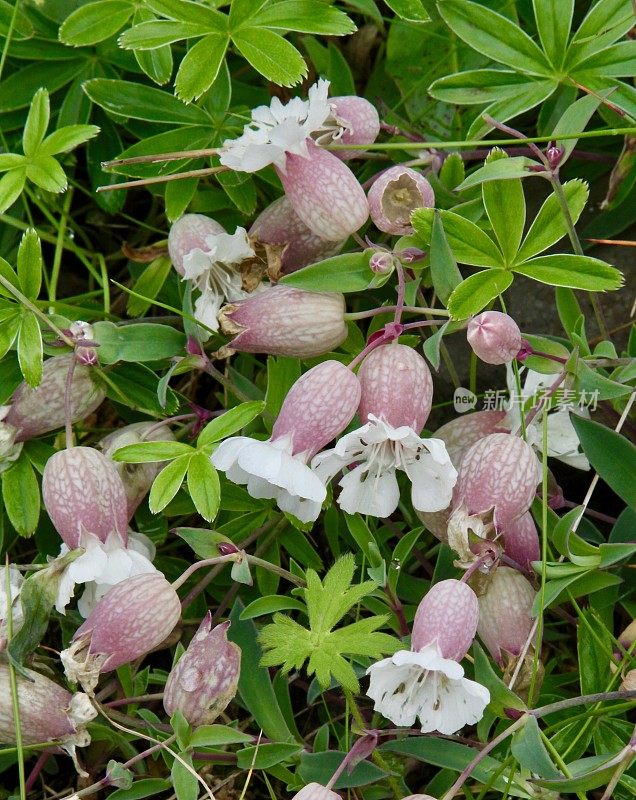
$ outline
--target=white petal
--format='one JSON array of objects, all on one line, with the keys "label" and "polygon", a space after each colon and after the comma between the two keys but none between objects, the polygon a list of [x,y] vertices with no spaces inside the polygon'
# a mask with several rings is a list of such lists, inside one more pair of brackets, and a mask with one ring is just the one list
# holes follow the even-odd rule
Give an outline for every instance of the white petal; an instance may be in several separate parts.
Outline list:
[{"label": "white petal", "polygon": [[346,474],[339,483],[342,490],[338,499],[338,505],[348,514],[361,513],[383,518],[387,517],[395,511],[399,502],[399,489],[394,468],[373,473],[369,471],[367,465],[363,463]]},{"label": "white petal", "polygon": [[194,309],[194,315],[196,319],[208,328],[216,332],[219,328],[218,313],[224,301],[224,295],[206,289],[195,302]]},{"label": "white petal", "polygon": [[440,511],[448,507],[452,498],[453,488],[457,481],[457,471],[451,462],[447,454],[447,461],[443,464],[432,455],[422,451],[416,458],[404,464],[404,468],[412,484],[412,502],[415,509],[426,512]]},{"label": "white petal", "polygon": [[183,279],[195,279],[206,273],[210,269],[212,262],[209,253],[205,252],[199,248],[195,248],[183,257]]}]

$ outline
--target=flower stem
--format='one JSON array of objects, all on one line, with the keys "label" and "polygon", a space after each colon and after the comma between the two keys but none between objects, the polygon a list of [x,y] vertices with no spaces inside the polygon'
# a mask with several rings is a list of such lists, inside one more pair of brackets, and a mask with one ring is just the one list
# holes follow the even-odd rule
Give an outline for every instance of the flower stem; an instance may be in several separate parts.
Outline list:
[{"label": "flower stem", "polygon": [[[344,314],[344,319],[352,321],[368,318],[381,314],[389,314],[395,312],[399,306],[393,305],[389,305],[359,312],[348,312]],[[404,305],[402,308],[403,313],[425,314],[429,314],[433,316],[449,317],[449,312],[444,309],[424,307],[410,306]]]},{"label": "flower stem", "polygon": [[72,389],[73,379],[76,363],[76,358],[72,355],[65,383],[64,405],[65,419],[65,440],[66,448],[69,449],[73,447],[72,412],[72,399],[71,395]]},{"label": "flower stem", "polygon": [[43,312],[33,303],[18,289],[0,274],[0,284],[6,289],[26,308],[33,313],[45,323],[58,337],[62,341],[70,347],[74,347],[74,342],[56,325],[51,321],[47,315]]}]

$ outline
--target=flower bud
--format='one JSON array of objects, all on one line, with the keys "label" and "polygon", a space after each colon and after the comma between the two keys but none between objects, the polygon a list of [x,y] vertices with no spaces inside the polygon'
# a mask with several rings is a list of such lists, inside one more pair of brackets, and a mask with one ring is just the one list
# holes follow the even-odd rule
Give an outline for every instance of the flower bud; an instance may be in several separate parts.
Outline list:
[{"label": "flower bud", "polygon": [[191,726],[195,727],[212,724],[223,711],[236,694],[240,675],[241,651],[237,645],[227,640],[227,633],[230,623],[226,622],[213,628],[211,624],[211,614],[208,612],[185,652],[171,671],[165,686],[163,702],[167,714],[171,716],[179,709]]},{"label": "flower bud", "polygon": [[504,665],[506,659],[504,655],[519,656],[525,645],[534,623],[531,612],[536,593],[529,581],[518,571],[508,567],[500,566],[490,574],[485,593],[478,597],[479,619],[477,630],[479,636],[490,653],[500,666]]},{"label": "flower bud", "polygon": [[237,351],[307,358],[328,352],[342,343],[348,334],[344,318],[345,308],[344,295],[337,293],[309,292],[291,287],[279,285],[267,289],[247,299],[224,306],[218,316],[223,333],[235,336],[228,346]]},{"label": "flower bud", "polygon": [[[73,752],[75,746],[87,746],[90,742],[90,737],[85,727],[87,722],[96,717],[97,713],[87,696],[82,693],[72,694],[50,679],[34,671],[27,669],[28,678],[16,672],[17,691],[20,711],[20,724],[23,745],[31,745],[57,740],[68,752]],[[16,744],[15,729],[9,671],[8,665],[0,662],[0,741],[4,744]]]},{"label": "flower bud", "polygon": [[[328,241],[315,234],[297,215],[287,197],[283,196],[264,209],[253,224],[249,231],[249,238],[263,245],[267,253],[270,274],[288,274],[303,267],[334,255],[340,251],[345,241]],[[278,268],[272,269],[272,262],[280,261]]]},{"label": "flower bud", "polygon": [[314,782],[307,785],[293,796],[292,800],[342,800],[341,795],[327,788],[323,785]]},{"label": "flower bud", "polygon": [[636,691],[636,669],[630,669],[625,675],[619,687],[619,691],[629,691],[633,692]]},{"label": "flower bud", "polygon": [[502,426],[506,415],[506,411],[495,411],[485,410],[465,414],[454,419],[439,428],[435,433],[435,437],[445,442],[448,452],[455,467],[459,468],[465,454],[470,447],[486,435],[504,430]]},{"label": "flower bud", "polygon": [[412,648],[418,652],[430,644],[436,643],[442,657],[458,661],[462,659],[472,644],[477,628],[479,613],[478,601],[474,592],[467,584],[455,579],[448,579],[433,585],[418,606],[412,628]]},{"label": "flower bud", "polygon": [[520,330],[515,321],[509,315],[496,311],[486,311],[471,319],[467,328],[467,339],[475,354],[486,363],[496,365],[512,362],[522,346],[522,338]]},{"label": "flower bud", "polygon": [[44,469],[42,487],[44,505],[55,527],[69,549],[78,548],[83,530],[93,534],[104,542],[113,531],[126,543],[128,526],[126,495],[123,483],[113,463],[94,448],[78,446],[55,453],[47,462]]},{"label": "flower bud", "polygon": [[420,173],[410,168],[402,166],[394,166],[381,173],[372,185],[368,193],[369,211],[373,222],[378,229],[387,233],[397,235],[408,235],[414,232],[410,221],[412,212],[418,208],[429,208],[435,205],[435,197],[431,185]]},{"label": "flower bud", "polygon": [[527,511],[508,525],[502,531],[505,554],[525,570],[531,572],[531,561],[540,561],[541,555],[538,531],[531,513]]},{"label": "flower bud", "polygon": [[307,156],[287,153],[285,167],[276,168],[288,198],[296,214],[315,234],[329,241],[340,241],[347,238],[361,227],[368,219],[369,209],[366,196],[356,177],[346,165],[330,152],[320,148],[311,139],[307,139]]},{"label": "flower bud", "polygon": [[633,620],[622,632],[618,638],[618,640],[623,647],[627,650],[630,650],[634,644],[636,640],[636,620]]},{"label": "flower bud", "polygon": [[88,323],[81,321],[76,321],[71,324],[69,331],[69,335],[75,342],[75,356],[79,364],[86,366],[91,366],[98,363],[97,351],[96,347],[97,343],[93,341],[93,327]]},{"label": "flower bud", "polygon": [[463,502],[469,515],[481,515],[493,509],[493,519],[497,530],[504,529],[528,510],[532,502],[540,476],[538,460],[532,448],[519,437],[504,433],[494,433],[479,439],[466,453],[461,463],[453,497],[453,509],[458,508]]},{"label": "flower bud", "polygon": [[119,448],[144,441],[174,441],[174,435],[167,425],[158,426],[154,421],[149,421],[131,424],[115,431],[102,439],[99,445],[103,453],[114,466],[119,475],[124,487],[127,503],[127,519],[131,520],[137,508],[149,490],[155,478],[164,466],[164,462],[133,463],[113,462],[111,457]]},{"label": "flower bud", "polygon": [[80,682],[87,691],[92,691],[97,684],[99,674],[108,672],[145,655],[163,642],[177,624],[181,614],[180,600],[174,589],[160,572],[138,574],[117,584],[105,594],[74,635],[70,647],[60,654],[68,680],[75,682]]},{"label": "flower bud", "polygon": [[[47,359],[43,365],[42,380],[34,390],[24,382],[16,389],[11,400],[11,406],[3,422],[19,429],[15,439],[19,442],[34,438],[63,426],[66,420],[65,401],[67,379],[70,366],[75,357],[73,353]],[[95,382],[91,368],[76,363],[73,374],[70,393],[71,403],[71,422],[78,422],[94,411],[102,403],[106,391]]]},{"label": "flower bud", "polygon": [[[372,144],[376,139],[380,131],[380,119],[376,108],[364,98],[356,96],[341,96],[329,99],[333,116],[338,124],[342,126],[343,130],[342,134],[339,138],[333,137],[333,144],[350,144],[359,145]],[[346,160],[358,157],[363,152],[359,150],[333,151],[339,159]],[[324,144],[322,138],[320,143]]]},{"label": "flower bud", "polygon": [[370,269],[376,274],[385,275],[391,273],[395,268],[395,264],[394,257],[391,253],[383,251],[376,251],[371,256],[369,262]]},{"label": "flower bud", "polygon": [[183,276],[185,272],[183,260],[185,256],[198,249],[204,251],[209,249],[206,242],[206,237],[210,235],[217,235],[225,232],[224,228],[214,220],[202,214],[185,214],[171,226],[168,239],[168,249],[171,260],[175,269],[179,275]]},{"label": "flower bud", "polygon": [[417,433],[422,430],[430,413],[433,391],[432,378],[426,362],[413,348],[393,342],[373,349],[363,360],[357,375],[362,388],[359,415],[363,424],[367,422],[369,413],[383,419],[394,427],[409,426]]}]

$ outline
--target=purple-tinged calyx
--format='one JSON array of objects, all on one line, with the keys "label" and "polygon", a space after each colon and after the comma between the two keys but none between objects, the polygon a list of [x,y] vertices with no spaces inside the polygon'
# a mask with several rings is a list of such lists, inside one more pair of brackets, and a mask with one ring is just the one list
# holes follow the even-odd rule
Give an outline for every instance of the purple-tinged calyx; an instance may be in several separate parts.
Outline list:
[{"label": "purple-tinged calyx", "polygon": [[227,640],[228,621],[212,628],[211,615],[208,611],[186,650],[168,676],[164,692],[163,703],[167,714],[171,716],[178,710],[182,713],[191,726],[196,727],[213,723],[236,695],[240,673],[241,651],[237,645]]},{"label": "purple-tinged calyx", "polygon": [[224,228],[213,219],[201,214],[186,214],[172,224],[168,239],[168,252],[173,265],[178,274],[183,277],[186,271],[186,259],[192,258],[192,254],[198,251],[204,252],[208,249],[206,241],[207,237],[225,233]]},{"label": "purple-tinged calyx", "polygon": [[145,655],[162,643],[170,634],[179,620],[181,613],[180,601],[174,589],[161,573],[156,572],[137,575],[117,584],[99,601],[89,616],[75,633],[70,646],[60,654],[68,680],[80,683],[88,693],[96,687],[100,673],[108,672]]},{"label": "purple-tinged calyx", "polygon": [[374,182],[368,192],[369,211],[372,221],[378,229],[393,235],[408,235],[413,233],[411,222],[411,213],[418,208],[432,208],[435,203],[434,191],[428,181],[418,172],[405,166],[394,166],[383,172]]},{"label": "purple-tinged calyx", "polygon": [[484,437],[494,432],[508,432],[503,423],[506,416],[506,411],[497,411],[485,410],[466,414],[452,420],[439,428],[435,433],[436,438],[442,439],[445,443],[453,464],[459,469],[464,456],[471,446]]},{"label": "purple-tinged calyx", "polygon": [[220,328],[225,334],[234,336],[228,347],[238,351],[307,358],[328,352],[343,342],[348,333],[344,316],[346,309],[344,295],[332,292],[311,292],[280,285],[266,289],[250,298],[225,306],[219,314]]},{"label": "purple-tinged calyx", "polygon": [[489,364],[497,365],[511,362],[522,348],[523,340],[519,327],[509,315],[496,311],[486,311],[471,319],[467,328],[467,339],[472,349],[479,359]]},{"label": "purple-tinged calyx", "polygon": [[[356,96],[339,96],[330,98],[331,116],[325,123],[323,130],[314,135],[314,139],[322,146],[330,144],[340,144],[363,145],[372,144],[380,133],[380,119],[376,108],[366,99]],[[350,150],[337,150],[333,151],[336,156],[343,160],[349,160],[357,157],[364,151],[357,149]]]},{"label": "purple-tinged calyx", "polygon": [[539,561],[541,557],[539,536],[536,525],[530,511],[527,511],[512,522],[502,528],[502,532],[504,547],[504,553],[524,570],[532,574],[532,561]]}]

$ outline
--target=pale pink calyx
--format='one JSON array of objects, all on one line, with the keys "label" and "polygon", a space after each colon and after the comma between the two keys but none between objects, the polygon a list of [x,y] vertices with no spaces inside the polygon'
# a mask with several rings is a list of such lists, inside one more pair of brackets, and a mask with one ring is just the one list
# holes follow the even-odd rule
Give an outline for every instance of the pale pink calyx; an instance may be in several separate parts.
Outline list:
[{"label": "pale pink calyx", "polygon": [[147,654],[161,643],[172,631],[181,616],[181,608],[178,596],[174,589],[161,573],[156,572],[134,576],[119,583],[107,592],[74,635],[70,647],[63,651],[60,656],[68,679],[73,682],[80,682],[88,693],[94,689],[101,673],[107,672]]},{"label": "pale pink calyx", "polygon": [[293,796],[292,800],[342,800],[341,795],[329,789],[324,785],[313,782],[313,783],[308,784]]},{"label": "pale pink calyx", "polygon": [[75,345],[74,353],[78,363],[87,366],[92,366],[98,363],[98,358],[97,351],[98,343],[94,341],[93,326],[86,322],[82,321],[76,321],[71,324],[68,333],[69,337],[74,341]]},{"label": "pale pink calyx", "polygon": [[185,652],[169,674],[164,691],[163,704],[167,714],[171,716],[179,709],[191,726],[195,727],[212,724],[224,710],[237,693],[242,651],[237,645],[227,640],[228,621],[212,628],[211,615],[208,611]]},{"label": "pale pink calyx", "polygon": [[433,585],[418,606],[412,628],[412,648],[418,650],[435,643],[443,657],[457,661],[463,658],[473,642],[477,628],[479,613],[477,598],[474,591],[465,583],[454,579],[448,579]]},{"label": "pale pink calyx", "polygon": [[275,499],[280,508],[291,513],[303,522],[311,522],[317,518],[326,495],[325,485],[307,465],[308,461],[346,427],[354,416],[360,397],[360,386],[357,376],[339,362],[331,360],[317,365],[298,379],[289,392],[274,425],[270,439],[266,441],[255,440],[248,437],[232,437],[223,441],[211,457],[212,463],[233,482],[246,485],[248,491],[253,497]]},{"label": "pale pink calyx", "polygon": [[344,295],[332,292],[310,292],[278,284],[247,299],[225,306],[218,315],[221,329],[225,334],[234,336],[228,347],[238,351],[307,358],[329,352],[343,342],[348,334],[344,316],[346,309]]},{"label": "pale pink calyx", "polygon": [[[75,358],[73,353],[47,359],[43,365],[42,380],[34,390],[23,381],[11,397],[10,408],[4,419],[5,423],[17,429],[15,441],[19,442],[34,438],[64,426],[66,418],[65,396],[69,369]],[[91,368],[80,364],[75,364],[72,377],[70,396],[70,418],[73,423],[83,420],[99,406],[105,397],[105,389],[97,383],[97,379]]]},{"label": "pale pink calyx", "polygon": [[23,446],[23,442],[16,442],[16,437],[18,433],[17,428],[12,425],[3,422],[10,409],[10,405],[0,406],[0,475],[11,466],[13,462],[19,458]]},{"label": "pale pink calyx", "polygon": [[204,215],[191,213],[184,215],[172,224],[168,238],[168,252],[173,265],[178,274],[183,277],[185,273],[185,267],[184,260],[193,253],[199,251],[204,253],[207,249],[206,237],[225,233],[224,227],[214,220]]},{"label": "pale pink calyx", "polygon": [[520,655],[526,644],[535,621],[530,613],[537,593],[526,577],[516,570],[508,567],[500,566],[489,575],[485,590],[478,598],[479,612],[478,635],[492,656],[500,666],[504,666],[508,658]]},{"label": "pale pink calyx", "polygon": [[504,527],[501,532],[502,534],[505,554],[523,569],[528,572],[532,572],[532,561],[539,561],[541,557],[539,536],[536,525],[531,513],[527,511],[515,520]]},{"label": "pale pink calyx", "polygon": [[486,311],[471,319],[467,328],[467,339],[472,349],[479,359],[489,364],[497,365],[511,362],[520,350],[522,346],[522,338],[520,330],[515,321],[507,314],[496,311]]},{"label": "pale pink calyx", "polygon": [[383,172],[374,182],[368,192],[369,211],[373,222],[379,230],[395,235],[408,235],[413,233],[411,222],[411,213],[418,208],[432,208],[435,203],[434,192],[429,182],[418,172],[405,166],[394,166]]},{"label": "pale pink calyx", "polygon": [[255,247],[262,245],[266,251],[268,263],[268,273],[272,279],[276,279],[282,275],[291,273],[307,265],[320,261],[336,254],[342,249],[344,241],[327,241],[316,234],[299,218],[286,195],[282,196],[264,209],[250,228],[248,234]]},{"label": "pale pink calyx", "polygon": [[[330,99],[331,115],[326,121],[322,130],[313,135],[314,140],[322,146],[330,144],[342,144],[363,145],[372,144],[376,139],[380,131],[380,119],[376,108],[366,99],[356,96],[338,96]],[[333,151],[336,156],[344,161],[357,157],[364,151],[356,149],[350,150],[337,150]]]},{"label": "pale pink calyx", "polygon": [[505,411],[484,410],[466,414],[452,420],[439,428],[435,433],[435,437],[445,442],[451,460],[455,467],[459,468],[464,455],[470,447],[486,435],[497,432],[508,432],[502,424],[506,415]]}]

